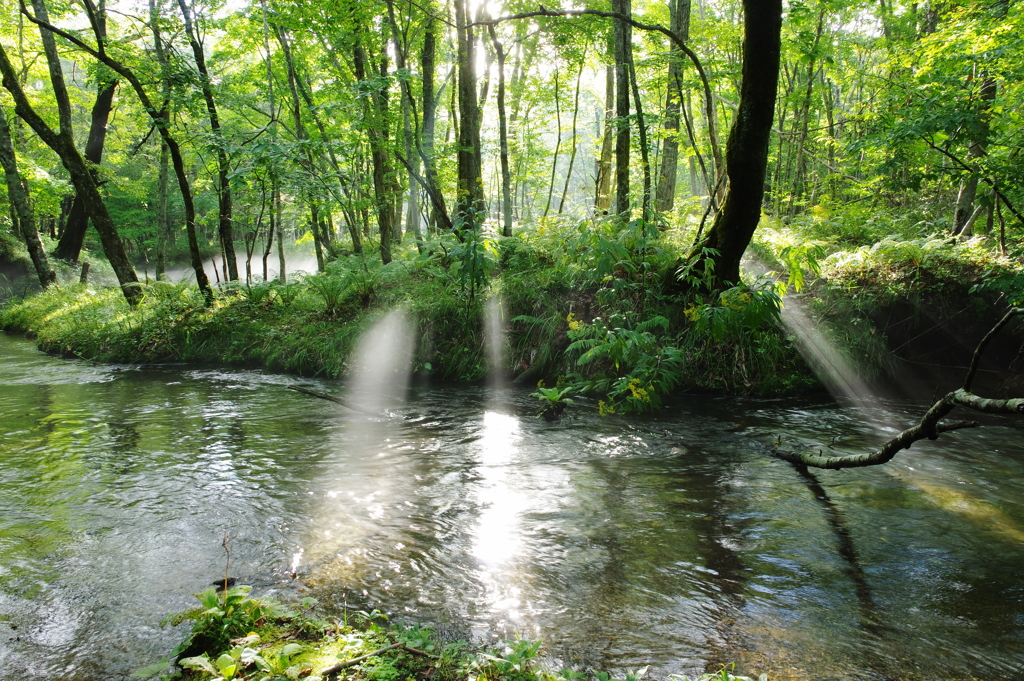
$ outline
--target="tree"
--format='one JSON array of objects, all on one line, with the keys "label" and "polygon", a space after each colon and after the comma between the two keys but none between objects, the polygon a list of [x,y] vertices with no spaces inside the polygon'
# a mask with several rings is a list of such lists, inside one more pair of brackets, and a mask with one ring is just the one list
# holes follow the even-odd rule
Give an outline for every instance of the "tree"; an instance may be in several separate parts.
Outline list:
[{"label": "tree", "polygon": [[716,216],[713,226],[691,256],[708,261],[713,272],[714,287],[719,288],[739,283],[740,261],[753,236],[760,219],[778,78],[781,46],[782,0],[744,0],[744,30],[742,76],[739,105],[730,132],[727,144],[726,159],[729,186],[722,208]]},{"label": "tree", "polygon": [[[118,82],[105,67],[99,65],[96,69],[96,98],[91,112],[89,133],[84,152],[84,156],[87,162],[94,165],[99,165],[102,159],[107,130],[107,125],[112,108]],[[73,200],[65,227],[54,253],[55,258],[77,261],[82,247],[88,225],[88,218],[82,197],[76,194]],[[106,10],[104,0],[99,0],[96,6],[95,19],[93,23],[94,34],[99,42],[107,41],[106,23]],[[37,16],[45,17],[45,6],[41,0],[33,0],[33,5]]]},{"label": "tree", "polygon": [[38,276],[41,285],[44,289],[56,281],[56,274],[49,262],[35,225],[35,220],[21,174],[18,169],[10,127],[2,107],[0,107],[0,166],[4,171],[11,211],[11,218],[16,232],[25,243]]},{"label": "tree", "polygon": [[194,27],[193,8],[189,8],[185,0],[177,0],[184,23],[185,29],[199,75],[200,85],[208,115],[211,131],[215,141],[218,161],[218,216],[219,234],[223,256],[227,266],[227,275],[230,281],[238,281],[237,263],[234,248],[231,189],[229,184],[230,166],[224,137],[221,129],[220,118],[213,94],[212,83],[206,63],[204,51]]},{"label": "tree", "polygon": [[[3,87],[9,91],[15,100],[15,111],[58,156],[69,174],[77,192],[82,196],[85,207],[100,237],[104,252],[113,269],[127,301],[133,306],[140,302],[142,295],[137,276],[128,258],[121,240],[104,202],[93,174],[76,147],[71,128],[70,109],[61,112],[59,130],[53,130],[33,108],[24,92],[5,50],[0,45],[0,71]],[[55,90],[64,88],[63,77],[52,37],[46,29],[41,29],[46,49],[51,78]]]}]

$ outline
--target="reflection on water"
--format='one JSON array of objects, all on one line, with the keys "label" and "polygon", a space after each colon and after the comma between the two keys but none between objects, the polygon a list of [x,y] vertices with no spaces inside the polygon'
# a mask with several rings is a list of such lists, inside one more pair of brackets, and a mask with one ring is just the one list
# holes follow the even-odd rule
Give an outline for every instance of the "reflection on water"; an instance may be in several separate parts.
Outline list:
[{"label": "reflection on water", "polygon": [[[526,391],[418,387],[374,418],[284,389],[301,379],[255,372],[163,366],[100,367],[42,356],[21,338],[0,338],[0,677],[83,680],[118,678],[166,653],[181,634],[157,625],[163,615],[190,605],[190,596],[223,574],[222,534],[232,535],[232,573],[265,581],[296,570],[317,596],[334,607],[375,607],[467,637],[541,636],[550,655],[567,664],[620,670],[653,664],[653,676],[701,671],[729,661],[778,679],[1017,679],[1024,668],[1024,594],[1019,567],[1024,561],[1024,448],[1020,427],[1009,420],[916,446],[882,469],[805,472],[765,455],[764,445],[779,436],[845,452],[861,451],[887,435],[829,400],[752,400],[700,397],[679,399],[663,416],[637,420],[599,419],[583,404],[557,425],[538,420]],[[887,409],[904,422],[916,420],[917,409],[889,403]],[[336,392],[338,385],[308,381],[313,389]]]}]

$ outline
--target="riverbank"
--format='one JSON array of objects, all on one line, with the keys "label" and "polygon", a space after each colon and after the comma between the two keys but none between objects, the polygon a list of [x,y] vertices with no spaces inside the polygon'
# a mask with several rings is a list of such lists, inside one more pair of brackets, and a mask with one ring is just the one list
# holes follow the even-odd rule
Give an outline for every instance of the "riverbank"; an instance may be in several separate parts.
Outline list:
[{"label": "riverbank", "polygon": [[[449,252],[437,244],[421,253],[408,243],[387,266],[370,256],[348,256],[329,264],[325,272],[284,283],[275,281],[225,285],[210,305],[193,285],[157,282],[146,285],[142,304],[131,310],[116,289],[70,283],[6,303],[0,310],[0,328],[30,335],[44,351],[98,361],[130,363],[194,362],[226,364],[332,378],[348,376],[354,344],[389,312],[401,309],[411,323],[412,371],[422,380],[474,382],[496,374],[531,386],[541,380],[604,398],[606,411],[635,412],[655,410],[668,395],[681,390],[748,395],[793,395],[822,388],[792,341],[806,331],[778,317],[781,305],[803,308],[864,378],[905,385],[915,362],[920,370],[914,381],[935,384],[961,365],[1004,305],[1024,296],[1024,277],[1020,263],[994,255],[981,241],[882,239],[871,246],[815,240],[814,227],[773,224],[762,229],[755,247],[758,271],[772,271],[713,298],[682,294],[667,284],[679,276],[674,255],[685,248],[670,235],[608,234],[575,227],[460,246]],[[1020,339],[1011,336],[987,356],[988,372],[1006,371],[1020,350]],[[801,295],[779,299],[781,288]],[[1024,367],[1015,367],[1012,375],[1024,379]]]},{"label": "riverbank", "polygon": [[[708,301],[679,299],[663,291],[664,282],[673,276],[675,248],[654,248],[639,238],[627,243],[570,229],[546,237],[500,239],[467,247],[470,252],[418,252],[410,245],[386,267],[371,257],[352,256],[332,262],[325,272],[287,283],[262,282],[224,287],[209,306],[194,286],[159,282],[146,285],[143,304],[130,310],[116,289],[69,283],[7,304],[0,311],[0,328],[32,336],[44,351],[92,360],[130,363],[205,362],[259,367],[308,376],[338,377],[350,374],[349,358],[356,341],[391,310],[403,309],[414,329],[412,369],[419,377],[472,383],[496,372],[531,385],[540,380],[569,382],[581,389],[607,395],[608,403],[628,412],[654,409],[661,397],[679,389],[746,394],[789,394],[814,389],[815,379],[771,317],[778,298],[762,285],[753,299],[741,291]],[[651,399],[637,399],[629,384],[643,389]]]}]

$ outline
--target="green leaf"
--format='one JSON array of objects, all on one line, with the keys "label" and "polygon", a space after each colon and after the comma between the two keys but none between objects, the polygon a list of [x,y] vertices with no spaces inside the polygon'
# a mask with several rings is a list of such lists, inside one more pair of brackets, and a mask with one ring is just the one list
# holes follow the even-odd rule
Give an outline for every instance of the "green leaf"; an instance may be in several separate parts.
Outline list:
[{"label": "green leaf", "polygon": [[203,670],[215,676],[220,676],[216,667],[215,668],[206,655],[186,658],[179,661],[179,665],[185,668],[190,669]]}]

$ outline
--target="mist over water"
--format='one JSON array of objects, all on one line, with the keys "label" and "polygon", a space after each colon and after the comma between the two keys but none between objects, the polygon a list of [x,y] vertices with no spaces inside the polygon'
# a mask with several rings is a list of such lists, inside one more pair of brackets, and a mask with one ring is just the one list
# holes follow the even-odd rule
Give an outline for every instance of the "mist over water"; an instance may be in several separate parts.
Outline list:
[{"label": "mist over water", "polygon": [[[289,391],[297,383],[362,404],[380,380],[334,383],[251,371],[171,366],[100,366],[41,355],[24,338],[0,337],[0,677],[86,680],[120,678],[168,653],[182,633],[158,626],[163,615],[192,606],[192,595],[224,574],[223,532],[232,534],[232,572],[243,581],[265,582],[298,566],[301,580],[331,609],[378,607],[401,619],[437,624],[453,637],[544,637],[548,655],[566,664],[624,672],[651,663],[653,676],[700,672],[734,660],[744,672],[767,672],[772,681],[803,679],[1018,679],[1024,666],[1024,594],[1019,577],[1024,551],[1024,442],[1020,423],[998,418],[981,428],[918,444],[882,468],[802,474],[764,451],[778,435],[842,453],[861,452],[881,436],[857,412],[825,398],[763,400],[706,396],[680,397],[662,415],[638,419],[601,418],[585,399],[557,425],[538,419],[527,388],[390,386],[369,414]],[[381,321],[374,354],[404,358],[402,324],[400,312]],[[896,420],[917,419],[919,405],[884,403]]]}]

